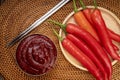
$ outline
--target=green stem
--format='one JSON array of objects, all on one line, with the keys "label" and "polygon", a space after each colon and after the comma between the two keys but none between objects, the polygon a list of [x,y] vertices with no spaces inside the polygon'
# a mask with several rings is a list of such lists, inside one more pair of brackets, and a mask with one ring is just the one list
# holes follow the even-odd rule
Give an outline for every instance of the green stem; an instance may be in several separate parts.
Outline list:
[{"label": "green stem", "polygon": [[53,27],[52,29],[54,33],[61,42],[63,41],[63,38],[59,36],[59,35],[55,29]]},{"label": "green stem", "polygon": [[75,14],[77,11],[78,13],[78,10],[76,4],[76,0],[73,0],[73,6]]},{"label": "green stem", "polygon": [[61,28],[62,28],[62,29],[66,35],[66,25],[64,24],[62,24],[53,20],[49,20],[49,22],[51,22],[57,25]]},{"label": "green stem", "polygon": [[83,2],[84,1],[80,0],[79,1],[83,9],[86,9],[86,7]]},{"label": "green stem", "polygon": [[96,0],[94,0],[94,4],[95,8],[97,8],[97,4]]}]

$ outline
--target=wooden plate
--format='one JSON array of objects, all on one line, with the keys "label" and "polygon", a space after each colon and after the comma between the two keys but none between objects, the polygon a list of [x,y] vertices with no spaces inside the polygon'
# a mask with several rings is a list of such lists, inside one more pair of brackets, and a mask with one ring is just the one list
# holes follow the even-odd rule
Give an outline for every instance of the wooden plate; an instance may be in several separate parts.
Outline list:
[{"label": "wooden plate", "polygon": [[[114,14],[110,11],[104,8],[100,7],[98,7],[101,11],[103,18],[108,28],[115,32],[115,33],[120,34],[120,21],[115,14]],[[62,42],[59,42],[60,46],[61,49],[63,54],[68,61],[69,62],[76,67],[82,70],[87,71],[89,71],[85,68],[73,57],[64,49],[61,43]],[[63,24],[72,23],[76,24],[76,22],[75,22],[73,17],[74,11],[72,12],[67,16],[63,22]],[[59,35],[63,37],[65,37],[65,34],[61,31],[63,30],[60,30]],[[117,62],[117,60],[112,60],[111,58],[112,65],[115,65]],[[116,44],[114,45],[117,45],[120,49],[120,44],[116,42],[112,42]],[[94,6],[86,6],[89,8],[94,8]],[[79,8],[79,10],[82,10],[82,8]],[[118,52],[120,55],[120,50]]]}]

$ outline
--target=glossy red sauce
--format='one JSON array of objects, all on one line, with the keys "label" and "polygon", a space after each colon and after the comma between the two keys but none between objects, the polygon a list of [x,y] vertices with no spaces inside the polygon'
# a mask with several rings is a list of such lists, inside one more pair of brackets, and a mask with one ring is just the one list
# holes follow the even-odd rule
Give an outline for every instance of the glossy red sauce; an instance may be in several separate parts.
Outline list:
[{"label": "glossy red sauce", "polygon": [[16,54],[16,59],[18,64],[22,70],[29,74],[38,75],[43,74],[50,70],[55,62],[57,55],[57,51],[55,46],[53,42],[47,37],[43,35],[37,34],[33,34],[35,35],[31,35],[22,40],[17,49]]}]

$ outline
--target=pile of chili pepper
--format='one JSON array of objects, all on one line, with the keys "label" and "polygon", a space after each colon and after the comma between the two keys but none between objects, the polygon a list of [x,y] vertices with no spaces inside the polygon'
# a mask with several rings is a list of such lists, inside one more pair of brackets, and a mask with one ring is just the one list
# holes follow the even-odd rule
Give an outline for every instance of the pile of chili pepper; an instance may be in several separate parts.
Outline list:
[{"label": "pile of chili pepper", "polygon": [[87,8],[84,4],[82,0],[79,0],[80,4],[82,5],[83,9],[79,11],[76,6],[76,4],[75,0],[73,0],[74,9],[74,13],[75,12],[73,16],[75,21],[76,21],[77,25],[72,23],[62,24],[53,20],[49,22],[51,22],[59,26],[65,32],[66,36],[65,38],[60,37],[54,29],[54,32],[57,36],[61,42],[63,47],[76,59],[86,68],[87,68],[90,73],[97,79],[95,80],[111,80],[112,76],[112,65],[110,59],[110,57],[115,60],[120,60],[120,56],[117,54],[117,50],[119,50],[119,49],[116,45],[112,43],[112,40],[114,40],[118,42],[120,42],[120,35],[119,35],[115,33],[109,29],[107,27],[102,16],[101,12],[97,7],[96,1],[94,0],[95,9],[89,8]]}]

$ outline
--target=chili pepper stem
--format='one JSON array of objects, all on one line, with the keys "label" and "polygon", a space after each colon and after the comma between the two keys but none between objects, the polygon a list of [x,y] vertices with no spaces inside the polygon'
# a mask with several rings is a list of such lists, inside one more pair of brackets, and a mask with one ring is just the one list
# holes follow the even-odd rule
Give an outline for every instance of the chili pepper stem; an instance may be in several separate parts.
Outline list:
[{"label": "chili pepper stem", "polygon": [[80,3],[83,9],[86,9],[86,7],[82,0],[79,0]]},{"label": "chili pepper stem", "polygon": [[66,35],[66,31],[65,28],[66,30],[66,25],[64,24],[62,24],[58,22],[53,20],[49,20],[49,22],[55,23],[54,24],[59,26],[61,29],[62,27],[62,29]]},{"label": "chili pepper stem", "polygon": [[97,8],[97,4],[96,0],[94,0],[94,4],[95,8]]},{"label": "chili pepper stem", "polygon": [[78,10],[76,4],[76,0],[73,0],[73,6],[75,14],[77,11],[78,13]]},{"label": "chili pepper stem", "polygon": [[63,41],[63,38],[59,36],[59,35],[55,29],[53,27],[52,29],[54,33],[61,42]]}]

